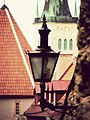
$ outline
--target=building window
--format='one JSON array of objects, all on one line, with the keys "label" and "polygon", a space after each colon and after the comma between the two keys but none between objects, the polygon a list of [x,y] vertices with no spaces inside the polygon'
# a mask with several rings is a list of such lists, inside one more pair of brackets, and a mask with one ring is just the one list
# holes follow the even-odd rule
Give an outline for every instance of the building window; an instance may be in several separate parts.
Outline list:
[{"label": "building window", "polygon": [[18,102],[16,102],[16,115],[19,115],[20,113],[20,103]]},{"label": "building window", "polygon": [[67,40],[65,38],[64,43],[64,50],[68,49],[67,48]]},{"label": "building window", "polygon": [[59,39],[58,42],[58,49],[61,50],[61,39]]},{"label": "building window", "polygon": [[17,101],[19,100],[15,101],[15,109],[13,110],[15,110],[14,114],[16,115],[14,116],[19,116],[21,113],[21,101]]},{"label": "building window", "polygon": [[70,39],[69,44],[69,50],[72,50],[73,48],[73,43],[72,39]]}]

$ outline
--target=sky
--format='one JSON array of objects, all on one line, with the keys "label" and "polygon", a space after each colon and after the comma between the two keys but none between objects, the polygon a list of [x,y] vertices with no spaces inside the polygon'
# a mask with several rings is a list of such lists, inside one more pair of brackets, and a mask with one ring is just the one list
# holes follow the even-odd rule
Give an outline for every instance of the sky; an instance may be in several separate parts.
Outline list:
[{"label": "sky", "polygon": [[[32,34],[32,29],[31,27],[34,19],[36,15],[36,2],[37,0],[5,0],[0,0],[0,7],[5,3],[9,9],[15,20],[23,33],[27,40],[28,41],[30,42],[31,40],[30,41],[30,37]],[[73,16],[74,10],[74,6],[75,0],[68,0],[69,7],[70,7],[71,13]],[[41,15],[43,8],[44,4],[44,0],[39,0],[37,1],[39,1],[39,15]],[[77,8],[79,14],[79,10],[80,0],[76,0],[77,2]]]}]

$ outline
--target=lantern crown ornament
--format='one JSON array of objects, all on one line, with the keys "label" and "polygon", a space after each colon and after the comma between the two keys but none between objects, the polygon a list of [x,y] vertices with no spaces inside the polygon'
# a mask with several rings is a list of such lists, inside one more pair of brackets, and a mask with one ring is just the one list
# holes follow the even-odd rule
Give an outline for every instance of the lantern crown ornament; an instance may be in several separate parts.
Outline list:
[{"label": "lantern crown ornament", "polygon": [[48,36],[51,31],[52,30],[48,29],[46,22],[47,22],[46,19],[45,14],[43,17],[43,22],[42,20],[43,23],[41,29],[38,30],[40,35],[40,46],[37,47],[37,50],[42,50],[40,49],[47,51],[51,51],[51,47],[49,46],[48,45]]}]

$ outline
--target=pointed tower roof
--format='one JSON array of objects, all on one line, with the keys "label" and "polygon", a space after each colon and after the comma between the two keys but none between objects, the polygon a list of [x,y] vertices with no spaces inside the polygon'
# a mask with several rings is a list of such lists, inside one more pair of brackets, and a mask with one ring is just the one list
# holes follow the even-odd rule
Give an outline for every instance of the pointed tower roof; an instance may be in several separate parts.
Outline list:
[{"label": "pointed tower roof", "polygon": [[[72,22],[77,22],[75,21],[76,19],[75,18],[73,19],[72,15],[71,15],[69,7],[68,2],[67,0],[45,0],[45,3],[42,15],[42,17],[44,13],[45,14],[47,19],[47,21],[54,22],[61,22],[66,23],[69,22],[67,23]],[[40,19],[39,17],[39,21],[40,23]],[[36,22],[38,22],[37,20]]]},{"label": "pointed tower roof", "polygon": [[67,0],[59,0],[60,10],[60,11],[58,15],[58,16],[62,16],[71,17],[70,9],[69,8]]},{"label": "pointed tower roof", "polygon": [[67,0],[46,0],[45,2],[44,11],[43,9],[43,14],[46,14],[46,16],[48,19],[48,21],[55,22],[68,22],[72,21],[72,17],[70,12]]},{"label": "pointed tower roof", "polygon": [[30,70],[28,66],[29,66],[29,62],[28,57],[25,52],[27,50],[31,50],[31,48],[28,43],[18,26],[9,10],[7,6],[4,4],[0,10],[0,97],[13,96],[26,96],[30,97],[33,96],[33,90],[34,84]]}]

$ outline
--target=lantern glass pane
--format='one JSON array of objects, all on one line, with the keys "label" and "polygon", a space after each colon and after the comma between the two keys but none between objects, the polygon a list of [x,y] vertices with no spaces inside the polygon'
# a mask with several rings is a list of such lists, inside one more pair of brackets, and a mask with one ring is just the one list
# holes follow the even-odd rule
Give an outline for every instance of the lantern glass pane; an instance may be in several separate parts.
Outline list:
[{"label": "lantern glass pane", "polygon": [[52,56],[54,55],[50,56],[52,55],[49,56],[48,54],[47,56],[45,56],[44,60],[43,73],[43,78],[47,81],[49,82],[49,80],[50,82],[54,71],[57,59],[57,56]]},{"label": "lantern glass pane", "polygon": [[31,65],[33,72],[33,74],[36,80],[40,80],[41,79],[42,65],[42,58],[38,56],[36,57],[32,56],[30,59],[31,61]]}]

